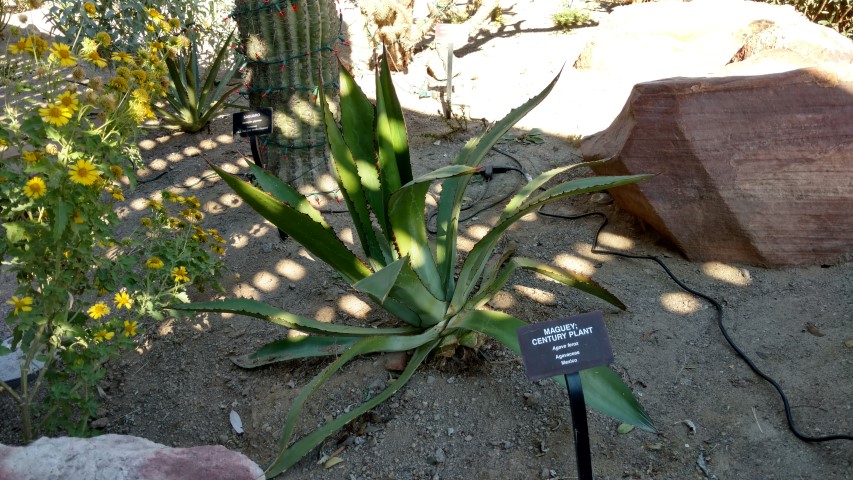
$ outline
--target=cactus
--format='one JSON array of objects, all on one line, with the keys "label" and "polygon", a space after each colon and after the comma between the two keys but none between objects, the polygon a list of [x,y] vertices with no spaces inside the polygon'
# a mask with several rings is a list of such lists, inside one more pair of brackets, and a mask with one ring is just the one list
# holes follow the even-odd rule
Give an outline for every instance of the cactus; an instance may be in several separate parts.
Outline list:
[{"label": "cactus", "polygon": [[237,49],[246,56],[247,64],[244,74],[245,91],[251,108],[273,107],[274,134],[262,138],[260,142],[262,165],[284,181],[299,189],[303,194],[335,191],[337,186],[329,171],[322,112],[317,101],[318,89],[323,88],[327,97],[334,97],[338,91],[338,63],[335,57],[338,45],[346,43],[341,33],[341,21],[334,0],[236,0],[232,17],[237,23],[240,42]]}]

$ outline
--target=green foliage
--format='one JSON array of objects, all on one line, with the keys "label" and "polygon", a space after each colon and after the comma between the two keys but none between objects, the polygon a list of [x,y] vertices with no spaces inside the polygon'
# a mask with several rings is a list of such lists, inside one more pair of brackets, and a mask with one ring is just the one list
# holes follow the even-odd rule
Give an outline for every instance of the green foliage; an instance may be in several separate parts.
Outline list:
[{"label": "green foliage", "polygon": [[795,9],[803,14],[810,20],[821,25],[828,26],[838,31],[849,38],[853,38],[853,0],[764,0],[765,2],[780,5],[792,5]]},{"label": "green foliage", "polygon": [[163,123],[170,127],[193,133],[202,130],[223,108],[237,106],[228,101],[229,97],[240,88],[242,84],[228,85],[241,65],[236,62],[220,77],[220,68],[226,64],[231,49],[234,32],[215,48],[215,57],[203,75],[199,62],[198,43],[194,38],[190,40],[188,51],[165,59],[169,71],[170,87],[165,98],[171,109],[155,107]]},{"label": "green foliage", "polygon": [[[292,188],[255,166],[251,167],[263,191],[217,168],[217,173],[256,211],[337,271],[354,288],[408,325],[386,330],[320,323],[252,300],[237,299],[176,306],[182,310],[230,312],[257,317],[309,334],[305,341],[278,340],[249,355],[234,359],[239,366],[253,367],[277,361],[321,355],[337,356],[302,391],[289,410],[280,444],[282,449],[266,473],[270,478],[286,470],[330,435],[400,390],[429,355],[451,345],[477,345],[476,336],[488,335],[518,353],[519,349],[515,329],[525,322],[509,315],[482,308],[506,283],[517,268],[534,271],[593,295],[622,309],[623,303],[591,279],[508,252],[498,256],[493,254],[502,235],[520,218],[546,204],[571,196],[635,183],[649,176],[595,177],[575,179],[546,188],[548,181],[575,166],[561,167],[539,175],[508,203],[496,225],[472,248],[460,266],[457,257],[458,220],[465,189],[486,155],[513,125],[547,96],[557,80],[463,148],[454,163],[413,179],[404,117],[390,77],[387,58],[383,58],[377,81],[376,106],[372,105],[345,69],[341,68],[341,128],[336,123],[322,94],[320,98],[334,169],[365,257],[361,259],[347,247],[304,197]],[[415,350],[403,374],[387,387],[358,407],[331,420],[296,441],[298,417],[311,396],[334,373],[359,354]],[[654,430],[649,419],[621,379],[606,366],[581,372],[588,405],[609,415],[648,430]],[[432,182],[442,182],[437,217],[437,235],[433,245],[426,235],[425,200]]]},{"label": "green foliage", "polygon": [[77,0],[58,0],[53,2],[48,14],[50,21],[64,37],[65,42],[73,43],[77,37],[90,37],[100,31],[110,32],[115,41],[133,50],[145,45],[151,32],[156,28],[149,21],[152,9],[167,22],[171,22],[173,26],[182,25],[200,32],[204,38],[217,39],[227,35],[222,19],[227,16],[234,2],[227,0],[193,0],[185,2],[165,2],[157,0],[90,0],[85,2]]},{"label": "green foliage", "polygon": [[595,24],[591,19],[589,11],[585,8],[580,8],[572,6],[573,2],[569,1],[564,1],[560,9],[551,16],[555,26],[561,30],[567,31],[574,28],[586,26]]},{"label": "green foliage", "polygon": [[[35,34],[13,40],[8,50],[33,77],[16,74],[12,90],[46,101],[8,95],[0,128],[0,255],[5,273],[12,273],[18,281],[14,292],[3,292],[3,301],[14,307],[5,320],[13,332],[12,349],[23,351],[21,387],[19,391],[0,381],[0,391],[10,394],[19,408],[25,443],[39,433],[64,429],[67,433],[83,435],[98,404],[97,383],[105,374],[105,363],[125,349],[132,348],[146,318],[162,318],[164,305],[186,300],[187,285],[211,285],[220,266],[216,254],[222,252],[217,233],[194,224],[202,217],[197,199],[166,194],[167,204],[152,200],[153,214],[123,239],[115,234],[123,219],[114,211],[134,182],[133,172],[139,163],[138,141],[141,122],[152,117],[150,102],[161,93],[162,50],[138,52],[132,55],[116,48],[109,35],[102,32],[82,40],[79,48],[47,41]],[[77,62],[90,62],[92,71],[113,66],[114,77],[89,77]],[[45,362],[33,385],[26,376],[34,358]],[[180,219],[166,212],[180,204]]]}]

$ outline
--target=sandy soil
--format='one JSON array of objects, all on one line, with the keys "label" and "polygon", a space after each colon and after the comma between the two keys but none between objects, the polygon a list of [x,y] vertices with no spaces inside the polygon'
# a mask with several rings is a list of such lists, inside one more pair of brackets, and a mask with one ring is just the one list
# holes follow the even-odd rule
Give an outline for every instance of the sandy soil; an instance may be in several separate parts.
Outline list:
[{"label": "sandy soil", "polygon": [[[812,444],[798,440],[788,430],[779,396],[738,358],[718,330],[713,307],[681,291],[654,263],[590,253],[597,220],[569,221],[530,215],[507,235],[522,254],[591,274],[629,305],[625,312],[532,274],[518,273],[491,305],[533,323],[595,310],[603,310],[615,354],[614,368],[638,396],[660,433],[617,433],[618,422],[590,411],[590,431],[595,478],[847,479],[853,475],[853,444],[839,441]],[[334,436],[285,475],[297,479],[496,479],[577,478],[567,394],[550,381],[528,382],[520,361],[498,344],[488,343],[475,360],[426,364],[404,390],[353,426]],[[138,350],[113,363],[102,386],[108,395],[100,420],[104,432],[133,434],[175,447],[223,443],[265,466],[274,455],[284,415],[300,388],[319,370],[324,360],[289,362],[249,371],[238,368],[228,359],[287,335],[286,329],[254,319],[212,314],[148,325]],[[604,212],[612,221],[600,239],[604,248],[663,257],[680,280],[721,301],[732,337],[788,392],[797,424],[809,436],[853,432],[853,350],[844,343],[853,337],[853,263],[776,270],[720,263],[690,263],[634,218],[599,196],[557,204],[550,209],[561,213]],[[208,132],[192,135],[156,132],[142,142],[147,168],[139,173],[141,179],[168,174],[137,189],[123,213],[134,222],[145,200],[163,189],[196,195],[203,202],[207,224],[228,239],[223,298],[248,297],[325,321],[354,321],[368,325],[386,325],[390,319],[349,289],[343,281],[291,240],[285,241],[210,172],[205,160],[234,171],[247,172],[248,144],[230,137],[230,117],[217,118]],[[470,117],[495,120],[542,88],[566,60],[573,61],[590,32],[587,28],[568,34],[551,31],[543,1],[527,10],[509,13],[509,26],[457,53],[455,97]],[[601,128],[601,113],[584,110],[595,107],[596,88],[575,72],[567,71],[554,93],[513,132],[521,136],[534,127],[543,130],[541,145],[510,140],[498,146],[532,174],[576,160],[575,136]],[[481,121],[467,121],[467,129],[454,132],[438,113],[439,101],[418,94],[439,83],[426,76],[426,65],[441,61],[439,53],[429,48],[420,53],[408,73],[394,78],[406,112],[416,174],[448,164],[467,139],[481,131]],[[307,409],[306,429],[349,409],[386,385],[394,377],[385,367],[388,356],[372,356],[353,362],[329,382]],[[475,209],[523,184],[520,175],[508,174],[468,192]],[[461,226],[465,244],[479,237],[501,212],[497,207],[479,213]],[[346,238],[351,235],[348,216],[336,214],[326,218]],[[3,404],[3,440],[9,442],[17,427]],[[241,416],[246,432],[236,435],[228,421],[232,409]],[[486,164],[515,165],[510,158],[494,152]],[[344,461],[328,469],[318,462],[334,454]],[[367,72],[359,81],[368,91],[374,80]]]}]

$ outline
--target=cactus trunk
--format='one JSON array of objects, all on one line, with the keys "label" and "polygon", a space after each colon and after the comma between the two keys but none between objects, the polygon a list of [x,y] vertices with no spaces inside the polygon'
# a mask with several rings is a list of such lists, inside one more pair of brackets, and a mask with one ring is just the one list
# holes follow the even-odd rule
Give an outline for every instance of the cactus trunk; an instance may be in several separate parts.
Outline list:
[{"label": "cactus trunk", "polygon": [[338,92],[338,64],[335,58],[337,46],[342,42],[341,23],[334,0],[236,0],[233,17],[237,24],[241,46],[237,47],[248,58],[244,75],[245,91],[251,108],[273,107],[274,134],[260,139],[262,161],[265,168],[306,194],[334,191],[337,187],[329,169],[322,115],[317,98],[319,88],[323,88],[328,98],[334,98]]}]

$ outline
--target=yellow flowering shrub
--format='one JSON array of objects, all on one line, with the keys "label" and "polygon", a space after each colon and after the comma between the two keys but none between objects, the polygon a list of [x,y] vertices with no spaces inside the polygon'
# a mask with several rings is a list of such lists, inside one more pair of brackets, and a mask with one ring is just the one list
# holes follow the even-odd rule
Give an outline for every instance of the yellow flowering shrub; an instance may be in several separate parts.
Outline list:
[{"label": "yellow flowering shrub", "polygon": [[[97,383],[104,375],[107,362],[125,349],[134,348],[148,322],[164,319],[163,306],[188,300],[186,290],[191,285],[197,288],[216,286],[223,244],[211,235],[199,236],[197,229],[204,216],[196,199],[177,201],[177,196],[165,192],[161,200],[152,200],[147,222],[124,226],[115,209],[135,183],[134,173],[141,159],[137,144],[142,122],[153,117],[151,102],[162,97],[166,67],[162,57],[170,52],[166,38],[163,48],[144,47],[128,51],[105,32],[81,39],[77,45],[46,41],[32,34],[10,39],[6,54],[17,60],[22,69],[37,75],[18,74],[14,90],[42,103],[17,102],[14,95],[7,96],[0,120],[0,257],[18,283],[15,292],[2,292],[2,300],[13,307],[5,320],[13,332],[12,348],[24,352],[20,391],[0,381],[0,393],[8,393],[19,406],[25,443],[40,433],[61,429],[71,434],[86,434],[89,419],[98,407]],[[46,362],[35,382],[26,380],[30,361],[37,356]],[[115,237],[118,228],[131,231],[124,239]],[[86,71],[98,71],[98,76],[88,78]]]}]

